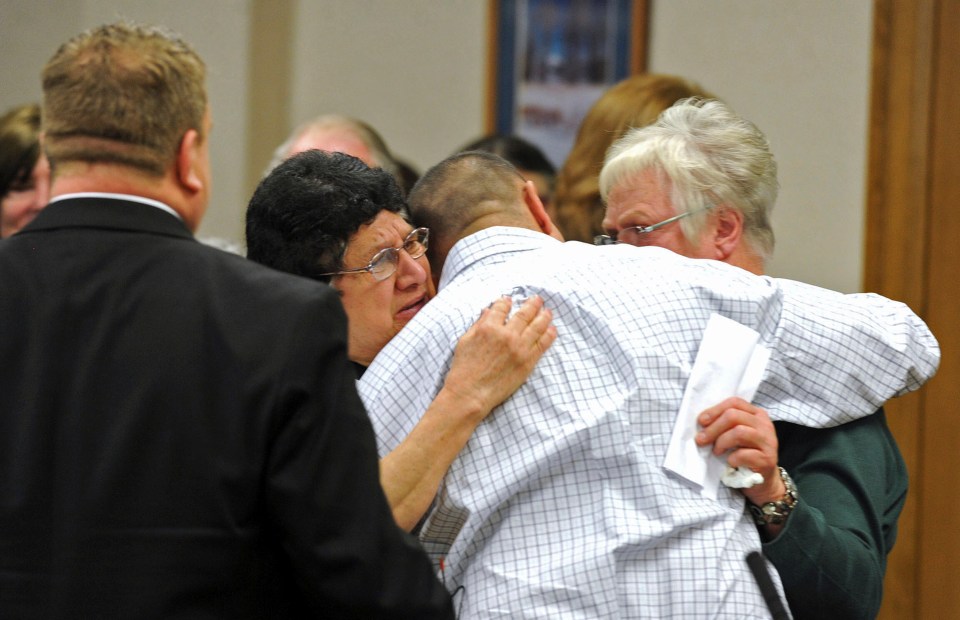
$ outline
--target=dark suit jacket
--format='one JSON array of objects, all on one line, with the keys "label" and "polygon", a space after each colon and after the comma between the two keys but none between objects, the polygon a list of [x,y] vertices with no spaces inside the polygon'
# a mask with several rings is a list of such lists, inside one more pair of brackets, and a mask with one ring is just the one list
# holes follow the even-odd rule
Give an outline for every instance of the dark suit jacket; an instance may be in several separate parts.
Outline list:
[{"label": "dark suit jacket", "polygon": [[0,243],[0,618],[272,618],[301,617],[416,618],[453,617],[449,599],[415,540],[397,529],[379,485],[377,456],[371,426],[355,390],[355,374],[346,357],[345,316],[336,294],[322,284],[281,274],[197,242],[176,218],[150,205],[113,199],[75,198],[49,205],[22,233]]}]

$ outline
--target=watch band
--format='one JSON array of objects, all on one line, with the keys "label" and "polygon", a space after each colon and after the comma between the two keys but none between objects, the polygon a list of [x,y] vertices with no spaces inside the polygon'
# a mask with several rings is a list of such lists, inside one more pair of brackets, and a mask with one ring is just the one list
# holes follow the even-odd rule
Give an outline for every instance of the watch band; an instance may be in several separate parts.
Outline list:
[{"label": "watch band", "polygon": [[793,481],[783,467],[777,467],[786,489],[785,495],[780,500],[766,503],[761,506],[757,506],[751,503],[748,504],[756,525],[766,526],[772,524],[776,525],[784,523],[799,500],[797,489]]}]

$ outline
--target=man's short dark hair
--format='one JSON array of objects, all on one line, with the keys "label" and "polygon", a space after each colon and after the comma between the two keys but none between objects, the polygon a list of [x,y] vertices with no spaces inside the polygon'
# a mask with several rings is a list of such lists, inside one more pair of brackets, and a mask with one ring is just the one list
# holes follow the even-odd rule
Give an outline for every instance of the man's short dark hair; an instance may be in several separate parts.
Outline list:
[{"label": "man's short dark hair", "polygon": [[309,150],[291,157],[279,165],[260,182],[249,203],[246,215],[247,258],[278,270],[322,281],[328,281],[330,277],[318,275],[341,270],[347,241],[362,225],[371,223],[381,211],[389,211],[409,219],[401,191],[392,175],[379,168],[370,168],[357,158],[343,154]]}]

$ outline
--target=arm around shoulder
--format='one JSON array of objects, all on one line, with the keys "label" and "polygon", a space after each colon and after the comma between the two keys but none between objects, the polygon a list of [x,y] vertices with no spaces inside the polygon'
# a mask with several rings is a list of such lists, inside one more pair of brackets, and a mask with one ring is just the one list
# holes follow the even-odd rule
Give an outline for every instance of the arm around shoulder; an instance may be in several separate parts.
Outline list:
[{"label": "arm around shoulder", "polygon": [[445,473],[477,427],[493,409],[515,392],[531,373],[536,363],[557,337],[550,310],[544,309],[542,299],[535,297],[525,302],[512,317],[508,318],[511,305],[510,298],[501,298],[488,308],[460,340],[454,353],[453,363],[440,391],[409,435],[381,461],[381,478],[384,489],[398,524],[405,529],[412,529],[426,512]]},{"label": "arm around shoulder", "polygon": [[940,361],[939,344],[927,325],[905,304],[874,294],[844,294],[789,280],[770,279],[779,287],[782,298],[781,308],[770,317],[777,323],[769,343],[773,349],[764,384],[758,390],[756,402],[769,410],[774,419],[812,426],[831,426],[870,414],[889,399],[919,388],[935,374]]}]

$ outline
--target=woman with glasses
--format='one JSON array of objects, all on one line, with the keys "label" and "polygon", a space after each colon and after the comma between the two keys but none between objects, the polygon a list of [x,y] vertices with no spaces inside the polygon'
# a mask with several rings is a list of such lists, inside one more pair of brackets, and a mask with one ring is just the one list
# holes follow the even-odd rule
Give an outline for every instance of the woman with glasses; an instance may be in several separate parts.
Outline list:
[{"label": "woman with glasses", "polygon": [[[248,206],[246,221],[248,258],[274,268],[328,283],[338,291],[348,318],[348,354],[361,374],[381,350],[435,295],[435,285],[425,253],[431,238],[426,228],[414,228],[408,221],[404,199],[394,177],[383,170],[369,168],[359,160],[346,155],[312,150],[293,156],[273,170],[259,185]],[[396,449],[381,460],[381,482],[399,525],[412,529],[426,511],[445,472],[479,423],[526,380],[536,362],[557,336],[549,313],[538,298],[527,302],[510,317],[510,300],[497,300],[460,341],[446,377],[436,377],[444,386],[413,432]]]}]

